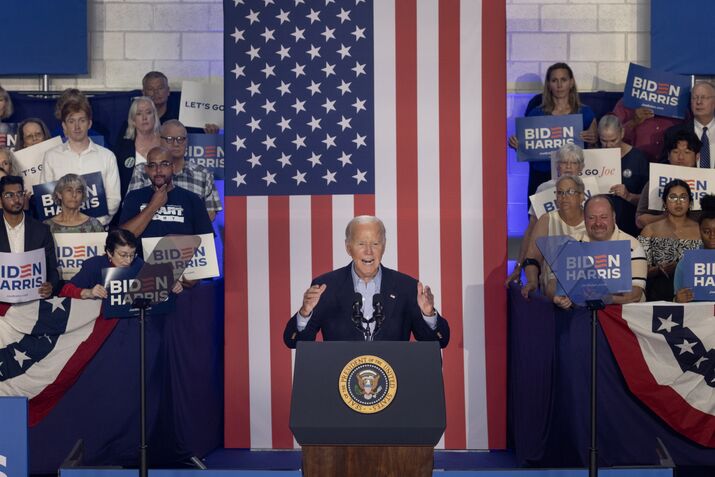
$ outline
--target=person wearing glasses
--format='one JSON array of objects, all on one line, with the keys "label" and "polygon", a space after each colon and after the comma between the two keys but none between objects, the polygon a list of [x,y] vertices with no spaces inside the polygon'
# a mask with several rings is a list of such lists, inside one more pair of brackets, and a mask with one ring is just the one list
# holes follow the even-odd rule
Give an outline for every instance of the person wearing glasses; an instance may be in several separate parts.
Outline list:
[{"label": "person wearing glasses", "polygon": [[686,131],[694,133],[704,145],[708,145],[707,151],[703,150],[696,167],[707,168],[711,168],[715,167],[715,125],[715,86],[709,82],[701,81],[696,83],[691,92],[690,105],[692,114],[692,118],[675,126],[670,127],[665,133],[665,147],[661,153],[661,162],[665,162],[670,151],[668,148],[668,141],[672,139],[676,134],[682,131]]},{"label": "person wearing glasses", "polygon": [[121,200],[119,175],[115,156],[111,151],[93,142],[88,136],[88,132],[92,125],[92,111],[89,103],[86,98],[66,101],[61,110],[62,126],[67,138],[66,142],[47,151],[44,155],[40,177],[40,183],[51,182],[57,180],[66,174],[71,173],[82,175],[96,172],[100,172],[105,192],[108,214],[98,218],[102,225],[107,225],[118,211]]},{"label": "person wearing glasses", "polygon": [[151,99],[145,96],[140,96],[132,99],[128,114],[126,131],[116,142],[113,149],[116,157],[120,179],[121,197],[126,195],[136,165],[145,163],[148,151],[154,147],[160,145],[159,131],[160,123],[156,109]]},{"label": "person wearing glasses", "polygon": [[[102,269],[114,267],[123,268],[131,267],[138,272],[144,264],[142,258],[137,256],[138,240],[130,231],[122,229],[113,229],[107,235],[105,243],[105,254],[88,258],[84,261],[80,270],[69,282],[65,284],[60,292],[59,296],[81,299],[107,299],[108,293],[103,284]],[[172,292],[179,293],[184,289],[178,280],[173,287]]]},{"label": "person wearing glasses", "polygon": [[[701,147],[701,143],[697,136],[693,132],[683,130],[668,139],[667,148],[669,152],[668,157],[668,163],[672,165],[687,167],[695,167],[700,158]],[[648,205],[649,201],[649,181],[644,186],[639,200],[636,212],[636,223],[637,227],[643,229],[646,225],[665,218],[664,210],[650,209]],[[692,218],[696,220],[698,219],[697,213]]]},{"label": "person wearing glasses", "polygon": [[[647,264],[644,252],[638,240],[632,236],[618,229],[616,222],[615,212],[610,195],[600,194],[588,199],[584,205],[583,212],[586,231],[582,241],[587,242],[616,241],[629,241],[631,250],[631,274],[632,288],[630,292],[615,294],[611,295],[610,303],[621,304],[641,302],[645,300]],[[547,288],[546,295],[551,298],[556,306],[565,309],[570,309],[573,305],[568,296],[556,295],[557,287],[557,279],[552,275]]]},{"label": "person wearing glasses", "polygon": [[684,251],[697,249],[702,247],[702,243],[698,223],[688,216],[692,203],[692,195],[690,187],[684,180],[675,179],[665,184],[662,196],[665,210],[664,219],[651,223],[644,228],[638,238],[646,255],[648,266],[646,297],[648,301],[666,300],[671,301],[674,295],[674,272],[678,262],[682,258]]},{"label": "person wearing glasses", "polygon": [[[203,199],[210,218],[213,221],[217,213],[223,209],[220,200],[214,181],[213,173],[203,166],[190,161],[186,161],[185,157],[188,144],[187,131],[183,124],[177,120],[170,120],[161,125],[160,131],[161,145],[170,152],[173,166],[173,183],[198,195]],[[139,165],[134,171],[128,190],[133,191],[150,185],[150,180],[144,169],[144,165]]]},{"label": "person wearing glasses", "polygon": [[173,163],[170,151],[163,147],[159,146],[151,149],[148,153],[144,168],[151,185],[129,192],[126,196],[119,221],[120,227],[128,230],[138,237],[161,237],[171,234],[181,235],[208,234],[214,231],[203,201],[198,195],[175,184],[173,180]]},{"label": "person wearing glasses", "polygon": [[583,182],[577,175],[563,175],[557,179],[555,191],[557,210],[549,212],[541,216],[535,226],[527,247],[526,257],[522,263],[527,280],[521,290],[523,298],[528,298],[530,292],[535,291],[540,285],[544,291],[551,273],[537,244],[537,239],[546,236],[567,235],[577,240],[581,240],[585,233],[582,205],[584,198],[585,187]]},{"label": "person wearing glasses", "polygon": [[39,249],[44,249],[46,261],[46,280],[41,286],[39,292],[41,298],[48,298],[58,286],[60,282],[56,259],[55,244],[49,227],[24,213],[25,192],[22,177],[8,175],[0,178],[0,196],[4,226],[0,227],[0,252],[11,253],[21,253]]},{"label": "person wearing glasses", "polygon": [[48,128],[42,120],[38,118],[27,118],[20,123],[18,127],[17,142],[16,140],[15,150],[18,151],[44,141],[51,138]]}]

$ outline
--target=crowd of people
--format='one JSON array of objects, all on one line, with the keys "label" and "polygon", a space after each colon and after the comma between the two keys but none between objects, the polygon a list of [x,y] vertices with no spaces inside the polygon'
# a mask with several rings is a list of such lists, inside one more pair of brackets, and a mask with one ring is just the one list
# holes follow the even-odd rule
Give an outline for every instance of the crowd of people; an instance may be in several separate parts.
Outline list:
[{"label": "crowd of people", "polygon": [[[90,137],[93,113],[89,100],[81,91],[73,88],[64,91],[55,104],[55,114],[61,125],[64,142],[44,152],[39,179],[40,184],[54,183],[52,199],[59,212],[42,221],[32,202],[39,200],[26,185],[14,153],[51,139],[52,135],[44,122],[37,118],[25,118],[18,124],[16,147],[0,146],[0,194],[4,224],[0,229],[0,252],[18,253],[45,248],[47,279],[40,290],[40,296],[45,298],[53,294],[78,298],[105,298],[106,293],[101,284],[101,267],[134,266],[142,260],[136,255],[142,238],[181,234],[190,235],[213,233],[212,221],[223,207],[210,170],[185,159],[188,143],[188,130],[178,119],[179,110],[169,106],[169,81],[163,73],[152,70],[142,80],[142,96],[132,98],[126,123],[111,150],[96,143]],[[54,234],[108,232],[105,247],[106,255],[85,261],[82,269],[71,282],[62,283],[58,274]],[[90,188],[85,177],[99,172],[107,213],[98,217],[89,216],[84,209]],[[13,115],[13,103],[7,91],[0,87],[0,121]],[[203,132],[214,134],[219,132],[218,126],[208,123]],[[191,286],[192,282],[184,281],[183,286]],[[173,291],[182,291],[179,283]]]},{"label": "crowd of people", "polygon": [[[694,200],[690,185],[682,178],[674,178],[662,187],[662,209],[649,209],[649,169],[652,162],[684,167],[713,168],[715,133],[715,86],[705,81],[697,81],[691,91],[689,115],[683,120],[659,116],[649,108],[629,109],[619,100],[612,111],[599,119],[588,106],[580,102],[572,69],[566,63],[556,63],[547,69],[542,95],[528,104],[525,116],[581,114],[583,119],[582,139],[586,148],[617,148],[620,154],[622,178],[619,183],[588,197],[581,175],[584,168],[584,156],[582,148],[569,142],[552,155],[557,178],[551,178],[551,163],[547,160],[529,161],[528,196],[553,189],[556,209],[537,217],[532,203],[529,209],[529,222],[523,237],[517,262],[506,283],[519,282],[524,298],[539,290],[561,308],[570,308],[571,301],[557,285],[556,277],[545,260],[537,242],[540,237],[568,236],[578,241],[626,240],[630,241],[632,285],[631,292],[612,295],[612,303],[667,300],[687,303],[693,299],[692,289],[684,287],[686,268],[679,265],[686,250],[715,247],[715,196],[707,195],[700,200],[701,210],[693,211]],[[509,146],[517,150],[519,142],[515,135],[508,139]]]}]

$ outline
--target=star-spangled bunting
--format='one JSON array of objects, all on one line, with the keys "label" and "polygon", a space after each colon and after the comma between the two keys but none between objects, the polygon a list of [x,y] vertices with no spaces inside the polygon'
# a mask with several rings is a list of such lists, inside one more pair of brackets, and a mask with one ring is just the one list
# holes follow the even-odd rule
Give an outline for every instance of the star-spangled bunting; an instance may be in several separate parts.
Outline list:
[{"label": "star-spangled bunting", "polygon": [[287,195],[368,194],[374,192],[374,120],[372,3],[361,0],[355,2],[305,1],[273,2],[261,0],[244,0],[227,9],[227,32],[226,61],[232,74],[227,77],[226,102],[233,105],[226,112],[228,146],[226,161],[226,195]]}]

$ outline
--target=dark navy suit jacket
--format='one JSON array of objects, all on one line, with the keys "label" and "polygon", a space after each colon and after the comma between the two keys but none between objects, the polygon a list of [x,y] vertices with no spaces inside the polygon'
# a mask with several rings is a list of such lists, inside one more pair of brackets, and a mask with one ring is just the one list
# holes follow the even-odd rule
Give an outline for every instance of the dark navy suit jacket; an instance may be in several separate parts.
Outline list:
[{"label": "dark navy suit jacket", "polygon": [[[363,331],[358,330],[352,320],[352,305],[355,292],[351,271],[352,263],[347,266],[320,276],[313,280],[312,285],[325,284],[327,287],[313,311],[312,316],[304,330],[299,333],[295,314],[288,322],[284,332],[284,341],[288,347],[295,348],[298,340],[315,340],[318,331],[322,331],[323,339],[327,341],[364,341]],[[408,341],[411,333],[417,340],[428,341],[439,341],[442,348],[448,345],[450,334],[448,322],[438,314],[436,330],[432,330],[423,319],[421,311],[417,303],[417,280],[409,276],[382,266],[381,293],[384,309],[385,319],[375,336],[374,340],[393,341]]]}]

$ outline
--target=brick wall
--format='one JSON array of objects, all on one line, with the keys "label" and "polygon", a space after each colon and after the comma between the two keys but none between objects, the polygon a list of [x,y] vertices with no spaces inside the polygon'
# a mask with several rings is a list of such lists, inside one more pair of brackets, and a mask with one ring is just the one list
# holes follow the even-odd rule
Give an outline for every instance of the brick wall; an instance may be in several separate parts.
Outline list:
[{"label": "brick wall", "polygon": [[508,91],[513,92],[531,92],[540,90],[544,74],[549,65],[558,61],[565,61],[571,65],[580,91],[618,91],[623,89],[629,61],[649,66],[650,62],[650,2],[646,0],[507,0],[507,65]]},{"label": "brick wall", "polygon": [[[208,80],[215,82],[223,82],[223,1],[218,0],[88,0],[90,55],[90,74],[79,77],[51,77],[51,90],[61,90],[68,87],[76,87],[86,90],[128,90],[138,88],[143,74],[153,69],[163,71],[169,78],[172,88],[178,89],[182,80]],[[13,90],[36,90],[39,86],[38,77],[13,78],[0,78],[1,86]]]}]

